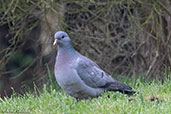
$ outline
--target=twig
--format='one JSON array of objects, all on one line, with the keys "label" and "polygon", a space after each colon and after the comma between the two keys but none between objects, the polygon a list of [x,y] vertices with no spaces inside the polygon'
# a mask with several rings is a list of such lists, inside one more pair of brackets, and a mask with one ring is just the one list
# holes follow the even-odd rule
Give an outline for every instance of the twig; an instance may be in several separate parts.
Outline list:
[{"label": "twig", "polygon": [[37,58],[35,58],[25,69],[18,74],[12,77],[15,78],[21,75],[26,71],[36,62]]},{"label": "twig", "polygon": [[168,9],[158,0],[155,1],[159,4],[157,5],[159,5],[166,11],[169,16],[171,16],[170,10],[169,12]]},{"label": "twig", "polygon": [[156,52],[156,55],[149,68],[146,74],[146,76],[148,76],[156,62],[157,59],[159,55],[158,49]]},{"label": "twig", "polygon": [[15,0],[12,0],[8,8],[4,14],[1,19],[3,20],[3,19],[8,13],[12,7],[13,4]]}]

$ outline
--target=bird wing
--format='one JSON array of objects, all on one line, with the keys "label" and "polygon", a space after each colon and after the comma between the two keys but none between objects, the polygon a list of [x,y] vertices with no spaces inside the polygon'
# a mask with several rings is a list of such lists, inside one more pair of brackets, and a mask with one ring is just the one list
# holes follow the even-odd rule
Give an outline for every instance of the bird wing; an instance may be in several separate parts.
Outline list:
[{"label": "bird wing", "polygon": [[87,58],[83,56],[78,58],[77,57],[76,65],[75,69],[76,69],[78,75],[85,84],[91,87],[96,88],[104,87],[107,83],[114,82],[114,80],[111,76],[106,73],[94,62]]}]

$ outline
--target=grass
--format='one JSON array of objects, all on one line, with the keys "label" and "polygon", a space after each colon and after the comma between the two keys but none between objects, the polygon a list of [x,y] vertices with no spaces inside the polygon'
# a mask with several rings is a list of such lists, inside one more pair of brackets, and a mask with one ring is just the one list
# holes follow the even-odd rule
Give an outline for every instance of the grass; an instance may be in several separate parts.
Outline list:
[{"label": "grass", "polygon": [[28,93],[23,96],[14,94],[11,98],[6,98],[2,100],[1,98],[0,103],[0,113],[18,113],[49,114],[62,114],[60,113],[69,114],[123,114],[171,114],[171,81],[167,79],[163,85],[159,82],[145,82],[139,79],[137,79],[132,81],[130,80],[123,80],[121,81],[127,84],[128,84],[134,88],[138,93],[134,95],[129,97],[129,96],[116,92],[107,92],[105,93],[101,96],[97,98],[86,100],[82,100],[78,102],[73,98],[69,96],[60,89],[53,89],[53,87],[50,88],[52,89],[47,89],[45,85],[43,91],[40,95],[34,95],[28,92]]}]

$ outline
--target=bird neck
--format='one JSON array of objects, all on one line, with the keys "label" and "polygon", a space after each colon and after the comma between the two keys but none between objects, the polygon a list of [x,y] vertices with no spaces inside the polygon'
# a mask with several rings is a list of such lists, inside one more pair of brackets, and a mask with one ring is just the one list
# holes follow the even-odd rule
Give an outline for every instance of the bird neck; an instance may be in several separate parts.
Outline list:
[{"label": "bird neck", "polygon": [[71,46],[73,45],[67,45],[69,46],[62,47],[58,46],[58,53],[57,57],[59,57],[57,59],[62,61],[67,60],[72,60],[75,55],[76,57],[76,50]]}]

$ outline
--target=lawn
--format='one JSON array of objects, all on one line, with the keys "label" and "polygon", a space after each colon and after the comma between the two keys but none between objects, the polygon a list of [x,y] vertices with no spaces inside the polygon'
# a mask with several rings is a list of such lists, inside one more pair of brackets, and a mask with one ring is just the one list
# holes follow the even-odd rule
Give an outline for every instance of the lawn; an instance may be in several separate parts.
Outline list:
[{"label": "lawn", "polygon": [[137,90],[136,94],[132,96],[128,96],[117,92],[107,92],[101,96],[97,98],[86,100],[82,100],[78,102],[73,98],[64,93],[61,89],[54,89],[54,87],[50,87],[52,88],[48,90],[46,86],[44,86],[43,92],[38,95],[34,94],[28,93],[23,96],[14,94],[11,98],[0,99],[0,113],[20,113],[25,114],[23,113],[44,114],[62,114],[60,113],[69,114],[141,114],[171,114],[171,80],[166,80],[164,84],[162,84],[159,82],[148,82],[142,81],[139,79],[135,79],[137,80],[120,80],[123,82],[133,87],[136,92]]}]

